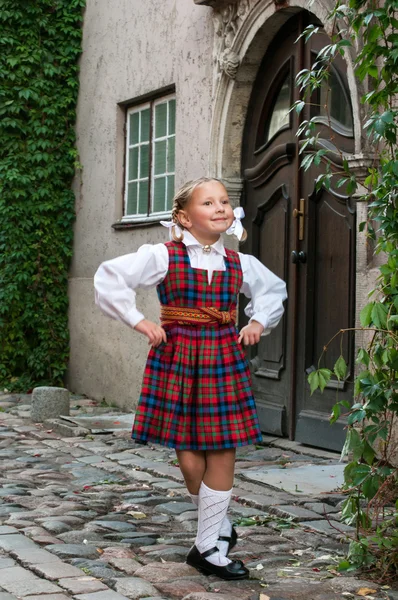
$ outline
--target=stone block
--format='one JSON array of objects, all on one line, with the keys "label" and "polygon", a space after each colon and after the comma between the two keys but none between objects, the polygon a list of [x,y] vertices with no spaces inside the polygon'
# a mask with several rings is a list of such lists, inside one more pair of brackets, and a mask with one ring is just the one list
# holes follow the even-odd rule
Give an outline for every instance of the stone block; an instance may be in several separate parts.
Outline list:
[{"label": "stone block", "polygon": [[18,530],[16,528],[8,526],[0,526],[0,535],[13,534],[17,534],[18,532]]},{"label": "stone block", "polygon": [[163,594],[168,597],[183,598],[190,593],[197,592],[203,593],[207,590],[203,586],[196,581],[190,580],[183,580],[179,581],[175,581],[168,583],[159,583],[157,587],[159,591]]},{"label": "stone block", "polygon": [[126,577],[118,579],[114,579],[116,591],[126,596],[132,600],[137,600],[142,598],[146,596],[154,596],[158,595],[158,590],[149,582],[137,577]]},{"label": "stone block", "polygon": [[25,567],[30,568],[34,565],[50,563],[61,563],[60,559],[56,556],[45,550],[37,547],[29,549],[17,549],[11,552],[11,555],[19,561]]},{"label": "stone block", "polygon": [[111,590],[105,591],[96,592],[89,594],[85,594],[74,596],[75,600],[129,600],[124,596]]},{"label": "stone block", "polygon": [[56,387],[44,386],[40,387],[34,388],[32,396],[32,400],[31,419],[35,422],[43,422],[47,419],[55,418],[64,415],[69,415],[70,407],[70,395],[67,389]]},{"label": "stone block", "polygon": [[153,584],[162,583],[166,583],[172,580],[188,578],[188,579],[198,575],[197,569],[185,563],[171,563],[152,563],[141,567],[136,571],[135,576],[146,580]]},{"label": "stone block", "polygon": [[0,548],[7,552],[10,552],[16,550],[33,550],[38,548],[33,541],[23,535],[19,534],[6,534],[1,536],[0,537]]},{"label": "stone block", "polygon": [[67,578],[71,577],[75,578],[84,576],[84,573],[78,568],[58,560],[57,562],[53,562],[41,564],[36,564],[32,566],[32,570],[38,575],[43,578],[47,579],[51,581],[56,581],[62,578]]},{"label": "stone block", "polygon": [[41,595],[57,593],[62,593],[62,589],[54,584],[37,577],[29,571],[18,566],[1,570],[1,585],[3,589],[10,593],[22,598],[29,595]]},{"label": "stone block", "polygon": [[59,580],[58,583],[60,586],[72,594],[82,594],[96,592],[105,590],[109,590],[108,586],[107,586],[99,580],[93,577],[82,575],[77,578],[64,578]]},{"label": "stone block", "polygon": [[322,519],[322,516],[315,512],[299,506],[291,505],[283,505],[279,506],[269,507],[269,513],[277,515],[281,517],[291,518],[295,521],[316,520]]},{"label": "stone block", "polygon": [[[27,600],[70,600],[70,597],[65,595],[66,594],[59,593],[61,594],[53,594],[42,596],[44,595],[36,595],[28,596]],[[1,595],[0,593],[0,600],[2,600]]]}]

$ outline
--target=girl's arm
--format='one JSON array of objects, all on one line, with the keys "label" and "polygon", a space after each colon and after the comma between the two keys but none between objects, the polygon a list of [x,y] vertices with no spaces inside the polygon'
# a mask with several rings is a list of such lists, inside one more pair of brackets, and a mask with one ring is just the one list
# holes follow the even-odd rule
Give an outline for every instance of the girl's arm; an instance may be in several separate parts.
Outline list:
[{"label": "girl's arm", "polygon": [[245,313],[249,318],[251,322],[255,321],[261,324],[264,328],[263,335],[267,335],[279,323],[284,311],[283,303],[287,296],[285,282],[274,274],[262,264],[259,260],[252,256],[239,253],[240,260],[243,274],[243,283],[241,289],[241,293],[251,300],[245,309]]},{"label": "girl's arm", "polygon": [[103,313],[112,318],[123,322],[133,328],[146,318],[136,307],[136,289],[153,287],[159,284],[167,274],[168,268],[168,252],[164,243],[154,245],[142,245],[136,253],[125,255],[102,263],[94,276],[95,296],[95,301]]}]

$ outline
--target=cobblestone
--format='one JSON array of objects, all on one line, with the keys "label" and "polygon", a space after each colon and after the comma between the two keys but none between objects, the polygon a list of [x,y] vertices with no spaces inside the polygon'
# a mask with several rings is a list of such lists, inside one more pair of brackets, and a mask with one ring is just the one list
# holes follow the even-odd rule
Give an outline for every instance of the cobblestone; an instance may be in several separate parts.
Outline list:
[{"label": "cobblestone", "polygon": [[[373,600],[385,600],[397,597],[398,589],[383,590],[375,584],[352,577],[333,577],[328,569],[340,560],[347,548],[346,534],[352,530],[340,523],[338,514],[343,496],[335,490],[313,496],[295,489],[291,493],[267,484],[266,472],[271,468],[287,475],[301,466],[338,465],[339,455],[303,447],[295,443],[264,435],[264,446],[238,448],[236,478],[229,515],[235,520],[239,539],[230,557],[244,561],[251,574],[251,580],[228,582],[202,575],[185,563],[185,557],[195,538],[197,509],[190,501],[172,450],[158,446],[135,446],[127,432],[91,434],[90,430],[67,421],[51,432],[29,420],[29,396],[0,395],[0,449],[0,600],[164,600],[259,600],[262,594],[274,600],[342,600],[362,587],[374,588]],[[105,413],[90,399],[72,399],[70,415]]]}]

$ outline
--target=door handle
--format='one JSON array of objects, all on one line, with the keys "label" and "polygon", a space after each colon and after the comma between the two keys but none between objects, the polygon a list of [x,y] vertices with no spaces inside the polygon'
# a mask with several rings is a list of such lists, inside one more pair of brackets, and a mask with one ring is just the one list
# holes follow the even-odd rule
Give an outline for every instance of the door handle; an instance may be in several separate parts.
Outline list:
[{"label": "door handle", "polygon": [[292,260],[292,261],[294,264],[298,264],[300,263],[305,264],[307,259],[307,256],[305,252],[301,251],[299,251],[299,252],[295,250],[296,251],[292,251],[292,256],[291,254]]},{"label": "door handle", "polygon": [[303,240],[304,238],[304,228],[305,206],[305,199],[301,197],[300,202],[300,209],[295,208],[293,211],[293,217],[299,219],[299,240]]}]

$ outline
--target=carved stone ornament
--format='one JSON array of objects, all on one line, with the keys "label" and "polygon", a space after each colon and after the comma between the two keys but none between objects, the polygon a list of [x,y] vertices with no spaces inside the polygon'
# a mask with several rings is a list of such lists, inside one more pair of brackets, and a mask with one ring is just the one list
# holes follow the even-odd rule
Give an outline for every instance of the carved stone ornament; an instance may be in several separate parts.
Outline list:
[{"label": "carved stone ornament", "polygon": [[216,6],[213,13],[215,33],[215,41],[213,57],[216,72],[220,74],[224,73],[231,78],[235,78],[240,64],[240,59],[238,55],[232,48],[237,33],[256,0],[236,0],[235,2],[226,4],[221,2],[215,2]]}]

